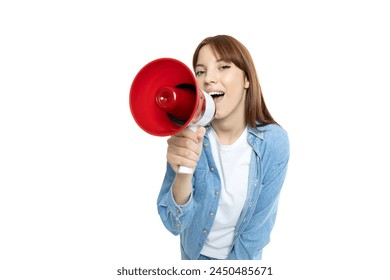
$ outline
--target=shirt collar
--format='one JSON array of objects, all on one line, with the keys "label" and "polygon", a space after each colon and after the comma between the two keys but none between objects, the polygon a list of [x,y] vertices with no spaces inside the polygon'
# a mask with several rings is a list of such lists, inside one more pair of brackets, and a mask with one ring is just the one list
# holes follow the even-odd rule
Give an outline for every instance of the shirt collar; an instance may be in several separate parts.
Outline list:
[{"label": "shirt collar", "polygon": [[[264,132],[259,130],[259,129],[251,127],[248,127],[248,134],[251,134],[258,138],[262,140],[264,139]],[[204,136],[208,138],[207,135],[207,134],[210,130],[211,129],[211,125],[209,124],[205,126],[206,130],[206,135]]]}]

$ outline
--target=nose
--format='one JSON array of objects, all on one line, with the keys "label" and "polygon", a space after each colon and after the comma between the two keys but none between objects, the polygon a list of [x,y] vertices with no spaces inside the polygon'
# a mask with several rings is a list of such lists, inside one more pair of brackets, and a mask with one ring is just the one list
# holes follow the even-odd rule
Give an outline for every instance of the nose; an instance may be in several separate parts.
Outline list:
[{"label": "nose", "polygon": [[217,73],[214,72],[216,71],[212,71],[208,70],[206,73],[204,82],[207,84],[213,84],[217,83],[218,79],[218,77]]}]

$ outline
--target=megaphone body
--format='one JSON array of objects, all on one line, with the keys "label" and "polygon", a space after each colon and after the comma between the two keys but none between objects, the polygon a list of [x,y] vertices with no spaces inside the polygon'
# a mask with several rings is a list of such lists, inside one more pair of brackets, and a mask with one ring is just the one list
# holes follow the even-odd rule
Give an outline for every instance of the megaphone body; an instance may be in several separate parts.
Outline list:
[{"label": "megaphone body", "polygon": [[[136,75],[131,86],[129,100],[130,110],[138,126],[149,134],[156,136],[167,136],[176,134],[188,127],[195,131],[198,127],[207,125],[213,118],[215,114],[215,104],[211,96],[198,88],[195,77],[192,72],[185,64],[178,60],[170,58],[161,58],[152,61],[145,65]],[[185,173],[189,174],[193,173],[193,169],[183,166],[179,166],[179,173]]]}]

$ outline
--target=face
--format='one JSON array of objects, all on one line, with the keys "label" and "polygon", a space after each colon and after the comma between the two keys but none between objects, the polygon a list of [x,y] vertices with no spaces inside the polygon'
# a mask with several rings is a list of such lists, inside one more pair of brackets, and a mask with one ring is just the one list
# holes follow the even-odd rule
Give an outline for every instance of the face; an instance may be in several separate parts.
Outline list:
[{"label": "face", "polygon": [[197,79],[198,86],[204,91],[210,94],[213,98],[216,105],[216,114],[214,120],[225,121],[231,121],[236,122],[244,119],[245,107],[245,96],[249,83],[243,71],[236,66],[231,62],[224,61],[217,58],[209,45],[205,45],[201,49],[199,53],[195,69],[195,75]]}]

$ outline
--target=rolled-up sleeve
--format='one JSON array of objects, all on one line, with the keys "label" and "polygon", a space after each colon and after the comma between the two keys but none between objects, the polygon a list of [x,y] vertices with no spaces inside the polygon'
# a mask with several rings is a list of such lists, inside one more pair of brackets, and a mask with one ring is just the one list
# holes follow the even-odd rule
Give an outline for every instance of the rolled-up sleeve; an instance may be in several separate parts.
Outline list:
[{"label": "rolled-up sleeve", "polygon": [[189,199],[184,205],[178,205],[175,201],[173,197],[172,186],[175,174],[169,164],[167,164],[167,170],[158,198],[157,202],[158,212],[162,221],[164,225],[172,234],[177,235],[179,234],[188,226],[192,219],[194,213],[195,203],[192,197],[192,192]]}]

